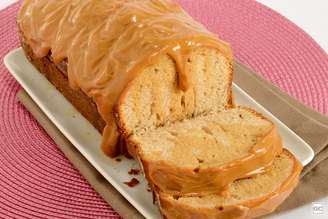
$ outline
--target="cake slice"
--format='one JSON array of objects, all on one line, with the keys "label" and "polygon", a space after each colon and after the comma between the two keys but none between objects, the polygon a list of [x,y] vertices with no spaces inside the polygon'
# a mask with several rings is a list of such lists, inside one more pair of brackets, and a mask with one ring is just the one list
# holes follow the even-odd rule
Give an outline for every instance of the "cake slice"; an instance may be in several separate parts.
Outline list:
[{"label": "cake slice", "polygon": [[172,196],[162,192],[157,193],[160,209],[165,218],[188,219],[194,218],[201,219],[216,219],[252,218],[261,216],[269,213],[273,211],[284,201],[297,185],[302,166],[291,153],[284,149],[283,153],[276,157],[271,168],[264,173],[250,178],[238,180],[229,185],[223,195],[210,195],[202,197],[184,197]]},{"label": "cake slice", "polygon": [[217,193],[230,183],[237,179],[248,177],[254,174],[264,171],[267,166],[271,165],[273,160],[276,155],[281,153],[282,147],[282,142],[273,123],[251,109],[238,107],[239,108],[228,109],[221,112],[189,119],[160,127],[146,132],[136,133],[132,134],[128,140],[130,150],[140,162],[144,170],[145,175],[149,182],[168,194],[177,195],[200,195]]}]

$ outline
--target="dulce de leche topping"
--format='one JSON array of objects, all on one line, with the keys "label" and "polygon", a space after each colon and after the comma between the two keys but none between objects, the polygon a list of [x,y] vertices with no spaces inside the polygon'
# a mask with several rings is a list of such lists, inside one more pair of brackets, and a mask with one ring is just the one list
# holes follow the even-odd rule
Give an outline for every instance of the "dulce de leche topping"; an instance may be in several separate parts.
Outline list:
[{"label": "dulce de leche topping", "polygon": [[144,68],[156,62],[161,55],[168,54],[176,63],[179,81],[179,85],[182,90],[187,90],[190,85],[190,78],[184,67],[187,55],[196,47],[202,46],[215,48],[231,58],[231,53],[228,45],[218,39],[216,35],[212,34],[202,25],[194,20],[179,6],[170,0],[31,0],[26,0],[23,5],[18,16],[18,24],[27,42],[32,48],[35,54],[40,58],[46,56],[50,53],[55,63],[59,63],[66,58],[68,63],[68,78],[71,88],[80,89],[93,99],[97,106],[100,114],[106,123],[103,133],[102,147],[106,154],[114,157],[117,153],[116,145],[119,135],[114,118],[113,109],[120,95],[128,83],[134,79]]}]

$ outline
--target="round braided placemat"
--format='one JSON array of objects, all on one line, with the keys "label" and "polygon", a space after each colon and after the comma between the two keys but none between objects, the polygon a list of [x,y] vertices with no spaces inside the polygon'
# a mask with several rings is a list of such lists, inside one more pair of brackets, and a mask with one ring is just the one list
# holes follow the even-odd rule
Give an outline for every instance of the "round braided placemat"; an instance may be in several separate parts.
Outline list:
[{"label": "round braided placemat", "polygon": [[[17,102],[15,95],[19,88],[18,84],[5,68],[1,61],[0,66],[0,217],[9,218],[77,218],[115,218],[119,217],[111,207],[107,205],[79,174],[43,130],[25,109]],[[293,96],[320,112],[328,115],[328,56],[312,39],[299,28],[282,16],[254,1],[244,0],[206,0],[200,1],[178,0],[190,14],[232,45],[235,57],[243,63],[247,64],[275,84]],[[0,12],[0,60],[12,49],[19,46],[16,33],[15,18],[18,8],[17,4]]]}]

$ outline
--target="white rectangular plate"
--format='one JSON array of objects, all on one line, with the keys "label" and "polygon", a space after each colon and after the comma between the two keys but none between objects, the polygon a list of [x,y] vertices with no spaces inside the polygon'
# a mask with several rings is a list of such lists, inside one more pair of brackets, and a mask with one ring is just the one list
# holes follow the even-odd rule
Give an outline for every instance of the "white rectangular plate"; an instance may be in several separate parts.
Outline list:
[{"label": "white rectangular plate", "polygon": [[[100,149],[101,136],[98,132],[65,98],[54,86],[29,63],[24,54],[21,48],[11,51],[4,59],[4,63],[14,77],[28,93],[50,119],[59,129],[101,174],[146,218],[160,218],[159,211],[152,201],[152,194],[146,191],[147,187],[147,183],[142,176],[137,176],[140,182],[136,187],[130,188],[122,182],[130,181],[131,177],[127,172],[132,168],[139,167],[135,161],[122,158],[122,162],[118,162],[105,156]],[[237,104],[249,106],[268,117],[276,124],[283,139],[285,147],[289,149],[304,165],[308,164],[314,157],[314,153],[310,146],[299,137],[278,119],[260,105],[236,85],[234,83],[233,88]]]}]

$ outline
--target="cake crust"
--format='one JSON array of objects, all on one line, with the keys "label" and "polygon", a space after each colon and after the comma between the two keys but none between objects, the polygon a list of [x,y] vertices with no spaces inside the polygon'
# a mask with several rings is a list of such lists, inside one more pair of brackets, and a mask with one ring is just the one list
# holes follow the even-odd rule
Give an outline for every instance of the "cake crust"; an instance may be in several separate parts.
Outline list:
[{"label": "cake crust", "polygon": [[105,126],[105,123],[98,112],[97,107],[93,100],[80,90],[74,90],[70,87],[68,82],[67,73],[60,69],[59,65],[54,64],[51,60],[49,55],[45,57],[39,58],[36,57],[32,49],[26,42],[21,32],[20,35],[20,42],[25,54],[28,59],[39,71],[41,73],[55,86],[57,90],[61,92],[65,97],[65,98],[71,102],[74,106],[101,134]]}]

